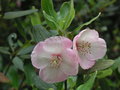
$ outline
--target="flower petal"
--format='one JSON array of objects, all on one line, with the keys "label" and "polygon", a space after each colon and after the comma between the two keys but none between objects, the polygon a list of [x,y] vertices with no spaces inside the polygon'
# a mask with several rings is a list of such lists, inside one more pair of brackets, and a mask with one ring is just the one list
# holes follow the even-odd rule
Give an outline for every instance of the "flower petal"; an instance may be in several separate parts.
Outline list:
[{"label": "flower petal", "polygon": [[39,69],[40,68],[42,68],[48,65],[49,61],[50,56],[51,57],[50,53],[46,52],[43,48],[44,44],[44,42],[41,42],[37,44],[32,52],[31,57],[31,59],[33,66]]},{"label": "flower petal", "polygon": [[79,40],[79,35],[76,35],[73,40],[73,50],[77,51],[75,50],[77,50],[77,45],[76,47],[77,43],[78,38]]},{"label": "flower petal", "polygon": [[63,49],[63,47],[67,48],[71,48],[72,46],[72,41],[67,38],[60,36],[54,36],[56,37],[51,37],[45,40],[45,42],[44,49],[49,52],[56,53],[60,53]]},{"label": "flower petal", "polygon": [[80,66],[84,69],[88,69],[92,67],[95,63],[95,61],[90,60],[83,56],[81,56],[79,60],[79,62]]},{"label": "flower petal", "polygon": [[66,49],[66,50],[62,52],[62,54],[63,62],[62,62],[60,67],[63,72],[68,75],[76,75],[78,72],[78,58],[73,50],[69,49]]},{"label": "flower petal", "polygon": [[101,59],[103,57],[104,57],[105,54],[107,50],[106,48],[106,44],[104,40],[100,38],[95,42],[91,43],[91,50],[90,48],[91,54],[86,54],[87,58],[92,60]]},{"label": "flower petal", "polygon": [[63,81],[67,79],[67,75],[62,72],[59,68],[46,67],[40,71],[39,74],[42,80],[48,83],[52,83],[59,82]]},{"label": "flower petal", "polygon": [[77,42],[82,41],[86,41],[91,42],[99,38],[99,35],[97,31],[96,31],[88,28],[84,30],[79,33],[78,36],[79,37],[77,41]]}]

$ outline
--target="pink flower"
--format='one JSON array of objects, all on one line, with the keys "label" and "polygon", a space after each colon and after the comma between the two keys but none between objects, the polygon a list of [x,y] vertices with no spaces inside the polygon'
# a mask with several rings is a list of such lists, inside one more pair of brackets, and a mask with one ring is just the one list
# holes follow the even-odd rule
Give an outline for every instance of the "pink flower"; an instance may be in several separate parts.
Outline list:
[{"label": "pink flower", "polygon": [[39,75],[43,81],[50,83],[60,82],[66,80],[69,75],[76,75],[78,72],[78,59],[74,51],[71,49],[72,45],[72,41],[64,37],[60,36],[54,36],[56,37],[52,37],[47,39],[43,42],[39,42],[35,47],[31,55],[31,58],[33,66],[39,69],[40,69],[39,74]]},{"label": "pink flower", "polygon": [[99,38],[99,35],[97,31],[89,29],[88,27],[87,29],[86,29],[82,31],[76,36],[75,37],[73,41],[73,48],[79,57],[79,61],[78,59],[80,66],[84,69],[88,69],[92,67],[95,63],[97,59],[100,59],[105,55],[106,51],[106,45],[105,41],[101,38]]}]

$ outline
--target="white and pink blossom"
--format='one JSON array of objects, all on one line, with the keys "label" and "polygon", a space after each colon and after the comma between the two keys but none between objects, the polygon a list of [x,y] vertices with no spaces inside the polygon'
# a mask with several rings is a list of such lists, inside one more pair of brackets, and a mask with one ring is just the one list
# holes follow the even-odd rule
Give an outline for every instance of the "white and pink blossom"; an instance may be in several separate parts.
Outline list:
[{"label": "white and pink blossom", "polygon": [[96,30],[92,30],[88,28],[82,31],[77,35],[75,37],[73,41],[73,48],[75,52],[76,52],[79,57],[79,61],[78,59],[80,66],[84,69],[88,69],[90,68],[95,64],[96,60],[100,59],[105,55],[106,51],[106,42],[101,38],[99,38],[99,35],[97,31]]},{"label": "white and pink blossom", "polygon": [[72,75],[76,75],[78,72],[78,59],[74,51],[71,49],[72,45],[72,41],[65,37],[60,36],[57,36],[49,38],[42,42],[39,42],[35,47],[31,55],[31,58],[33,66],[37,68],[38,69],[40,69],[39,74],[40,78],[44,81],[50,83],[60,82],[66,80],[68,76]]}]

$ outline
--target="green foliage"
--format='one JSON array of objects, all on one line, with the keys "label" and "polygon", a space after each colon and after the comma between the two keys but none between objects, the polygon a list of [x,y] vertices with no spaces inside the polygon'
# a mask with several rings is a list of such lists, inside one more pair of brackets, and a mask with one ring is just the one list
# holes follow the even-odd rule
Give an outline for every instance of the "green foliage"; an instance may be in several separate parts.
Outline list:
[{"label": "green foliage", "polygon": [[118,57],[115,61],[115,62],[112,66],[111,68],[114,70],[118,68],[119,66],[120,68],[120,57]]},{"label": "green foliage", "polygon": [[3,18],[6,19],[12,19],[23,16],[33,13],[38,11],[36,8],[35,10],[31,10],[21,11],[10,12],[6,12]]},{"label": "green foliage", "polygon": [[83,84],[78,87],[77,90],[91,90],[92,87],[94,83],[97,73],[96,71],[95,73],[93,73],[88,81],[87,81]]},{"label": "green foliage", "polygon": [[10,52],[8,50],[10,49],[7,47],[0,47],[0,53],[6,54],[10,54]]},{"label": "green foliage", "polygon": [[97,61],[97,63],[87,72],[93,72],[98,70],[102,70],[108,68],[113,65],[114,61],[112,60],[101,60]]},{"label": "green foliage", "polygon": [[12,86],[17,89],[19,88],[20,79],[20,75],[18,74],[18,70],[13,66],[12,65],[9,69],[8,73],[7,74],[7,75],[10,80]]},{"label": "green foliage", "polygon": [[112,75],[112,71],[113,73],[112,69],[108,68],[110,69],[102,70],[104,71],[99,71],[97,77],[100,78],[104,78],[108,76]]},{"label": "green foliage", "polygon": [[[33,26],[40,24],[41,24],[41,21],[40,16],[38,12],[36,12],[31,15],[30,16],[31,22]],[[33,7],[33,10],[35,10],[35,7]]]},{"label": "green foliage", "polygon": [[72,21],[75,16],[75,12],[74,7],[73,0],[70,1],[72,2],[67,2],[63,3],[60,9],[60,12],[58,12],[58,21],[61,28],[61,29],[66,30],[68,28]]},{"label": "green foliage", "polygon": [[41,4],[43,12],[44,15],[49,26],[53,29],[57,29],[58,26],[56,18],[57,18],[57,14],[54,9],[53,7],[53,3],[52,0],[41,0]]},{"label": "green foliage", "polygon": [[[3,73],[11,82],[4,83],[0,82],[0,90],[9,90],[13,89],[18,90],[30,90],[28,89],[37,90],[65,90],[64,82],[54,83],[56,84],[50,84],[46,83],[40,79],[39,74],[38,76],[39,71],[32,66],[30,58],[30,55],[34,47],[37,43],[46,39],[52,36],[62,35],[70,38],[71,40],[78,32],[78,31],[87,27],[94,28],[100,33],[100,37],[104,38],[107,43],[107,57],[102,60],[98,60],[95,65],[91,68],[87,70],[80,70],[78,76],[70,76],[67,80],[67,90],[91,90],[93,87],[93,90],[119,90],[120,82],[120,76],[119,78],[120,70],[120,29],[119,25],[120,20],[120,16],[119,12],[120,10],[119,6],[120,4],[119,0],[63,0],[67,2],[63,2],[62,0],[41,0],[41,6],[39,0],[30,0],[29,2],[26,0],[0,0],[0,34],[1,32],[0,39],[0,73]],[[20,1],[22,6],[17,6],[17,1]]]},{"label": "green foliage", "polygon": [[33,41],[37,42],[42,41],[51,36],[51,33],[44,28],[44,27],[40,25],[37,25],[33,26],[33,28],[31,32],[33,34],[31,34]]},{"label": "green foliage", "polygon": [[75,87],[76,83],[76,77],[69,77],[67,81],[68,83],[69,88],[71,89]]},{"label": "green foliage", "polygon": [[73,0],[72,0],[69,2],[64,2],[61,7],[59,12],[57,12],[54,10],[52,0],[41,0],[41,4],[43,11],[44,17],[45,17],[48,24],[51,28],[52,29],[62,30],[66,30],[68,28],[72,21],[75,15],[74,5],[73,4]]},{"label": "green foliage", "polygon": [[21,69],[19,70],[24,71],[24,64],[22,60],[18,57],[16,57],[12,60],[14,61],[12,61],[16,68]]},{"label": "green foliage", "polygon": [[98,18],[100,18],[98,17],[102,14],[100,13],[95,17],[93,18],[89,21],[78,26],[75,30],[76,31],[82,30],[81,29],[81,28],[90,24]]}]

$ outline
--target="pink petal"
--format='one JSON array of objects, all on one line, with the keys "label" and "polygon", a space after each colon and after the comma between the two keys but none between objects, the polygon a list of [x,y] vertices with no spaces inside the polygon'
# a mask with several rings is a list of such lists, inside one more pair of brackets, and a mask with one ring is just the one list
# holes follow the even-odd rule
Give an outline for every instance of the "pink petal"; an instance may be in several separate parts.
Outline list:
[{"label": "pink petal", "polygon": [[[97,31],[89,29],[88,27],[87,29],[86,29],[82,31],[77,35],[75,37],[73,41],[73,49],[78,55],[80,59],[79,60],[80,66],[84,69],[88,69],[92,67],[95,63],[95,60],[98,59],[102,58],[105,54],[106,52],[106,44],[104,40],[100,38],[99,39],[99,35]],[[81,44],[84,43],[89,43],[90,45],[90,49],[89,47],[85,48],[85,50],[86,52],[83,51],[83,52],[79,50],[78,52],[77,48],[77,44]]]},{"label": "pink petal", "polygon": [[39,72],[39,74],[41,79],[46,82],[48,83],[52,83],[59,82],[63,81],[67,79],[67,75],[65,74],[58,68],[47,67],[43,69]]},{"label": "pink petal", "polygon": [[99,59],[103,58],[106,53],[107,50],[105,41],[103,39],[99,38],[96,42],[92,42],[91,45],[91,50],[90,48],[91,54],[86,54],[87,58],[93,60]]},{"label": "pink petal", "polygon": [[79,42],[80,41],[86,41],[91,42],[99,38],[99,35],[97,31],[96,31],[88,28],[84,30],[79,33],[78,36],[79,37],[77,41]]},{"label": "pink petal", "polygon": [[63,50],[64,46],[66,48],[71,48],[72,46],[72,41],[67,38],[60,36],[54,36],[56,37],[51,37],[45,40],[45,43],[44,48],[46,51],[54,53],[55,51],[55,53],[59,53]]},{"label": "pink petal", "polygon": [[60,67],[63,72],[68,75],[76,75],[78,72],[78,58],[73,50],[69,49],[66,49],[66,50],[62,52],[62,56],[63,60]]},{"label": "pink petal", "polygon": [[83,56],[81,56],[79,60],[79,65],[80,63],[81,68],[85,69],[89,69],[89,68],[93,67],[93,66],[95,63],[95,61],[90,60]]},{"label": "pink petal", "polygon": [[76,47],[77,43],[78,38],[79,40],[79,35],[76,35],[73,40],[73,50],[77,51],[75,50],[77,50],[77,45]]},{"label": "pink petal", "polygon": [[31,59],[33,66],[39,69],[40,68],[42,68],[48,65],[49,61],[50,56],[51,57],[50,53],[46,52],[43,48],[44,44],[44,42],[41,42],[37,44],[32,52],[31,57]]}]

